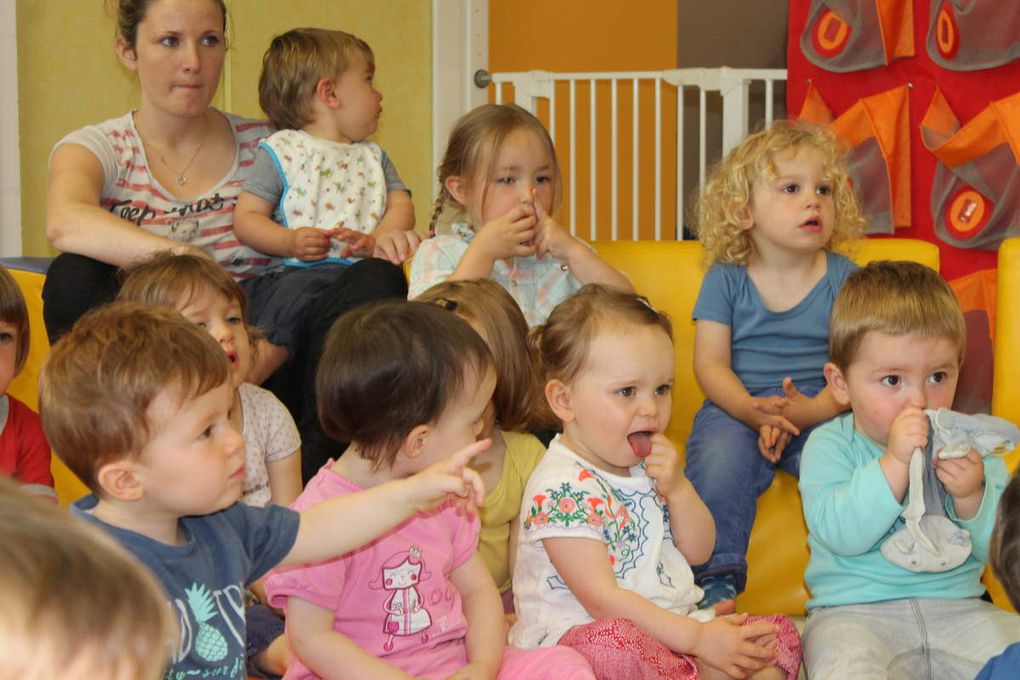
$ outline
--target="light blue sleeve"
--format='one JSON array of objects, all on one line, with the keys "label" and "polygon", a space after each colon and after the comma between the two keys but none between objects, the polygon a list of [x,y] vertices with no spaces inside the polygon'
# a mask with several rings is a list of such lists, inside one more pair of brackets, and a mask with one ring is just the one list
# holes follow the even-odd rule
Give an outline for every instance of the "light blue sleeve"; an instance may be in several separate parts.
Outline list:
[{"label": "light blue sleeve", "polygon": [[962,520],[957,517],[951,498],[947,499],[947,512],[950,518],[960,526],[970,532],[971,536],[973,558],[981,562],[987,562],[989,558],[989,548],[999,500],[1008,482],[1009,476],[1002,458],[995,456],[985,456],[984,460],[985,478],[985,489],[981,504],[977,513],[972,519]]},{"label": "light blue sleeve", "polygon": [[735,266],[731,265],[714,264],[708,271],[703,279],[692,314],[694,320],[708,320],[732,326],[734,313],[734,279],[737,272]]},{"label": "light blue sleeve", "polygon": [[799,486],[802,496],[805,518],[810,534],[824,547],[834,554],[849,557],[870,552],[888,532],[904,508],[893,496],[876,457],[869,454],[866,447],[855,447],[844,431],[848,425],[852,432],[852,414],[829,422],[813,431],[805,444],[801,461]]}]

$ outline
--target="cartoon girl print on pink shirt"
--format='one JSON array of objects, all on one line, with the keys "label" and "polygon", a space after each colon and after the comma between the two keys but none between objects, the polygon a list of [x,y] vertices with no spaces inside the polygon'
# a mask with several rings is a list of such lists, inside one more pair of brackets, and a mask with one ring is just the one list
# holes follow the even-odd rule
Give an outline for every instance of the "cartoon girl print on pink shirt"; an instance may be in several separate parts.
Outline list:
[{"label": "cartoon girl print on pink shirt", "polygon": [[385,616],[382,630],[388,637],[382,648],[388,652],[393,650],[394,636],[411,636],[421,631],[421,643],[426,643],[429,638],[428,629],[432,623],[431,614],[424,608],[420,592],[416,589],[417,584],[430,578],[431,574],[421,560],[421,549],[413,544],[408,551],[397,553],[387,559],[383,566],[381,578],[371,584],[371,588],[392,591],[391,595],[384,606]]}]

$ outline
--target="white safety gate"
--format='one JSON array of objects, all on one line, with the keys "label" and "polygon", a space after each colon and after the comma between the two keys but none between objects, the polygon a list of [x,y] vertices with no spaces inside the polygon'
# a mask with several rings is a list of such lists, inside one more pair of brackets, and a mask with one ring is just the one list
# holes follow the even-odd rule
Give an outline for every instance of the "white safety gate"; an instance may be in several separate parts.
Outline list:
[{"label": "white safety gate", "polygon": [[[781,107],[786,75],[785,69],[737,69],[724,67],[638,72],[584,73],[557,73],[538,71],[493,74],[491,87],[494,102],[515,102],[543,119],[553,138],[564,178],[565,193],[561,215],[565,215],[571,232],[592,240],[683,239],[684,215],[692,192],[703,183],[707,167],[744,137],[757,122],[770,123]],[[714,115],[722,134],[710,135],[710,120]],[[687,144],[696,133],[697,153]]]}]

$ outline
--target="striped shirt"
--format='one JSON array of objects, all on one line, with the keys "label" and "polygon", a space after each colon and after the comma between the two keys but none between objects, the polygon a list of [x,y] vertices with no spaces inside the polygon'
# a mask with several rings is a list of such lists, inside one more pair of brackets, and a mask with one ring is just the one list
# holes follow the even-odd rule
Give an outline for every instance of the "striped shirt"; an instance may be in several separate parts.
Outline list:
[{"label": "striped shirt", "polygon": [[258,252],[241,244],[233,230],[236,201],[255,156],[259,141],[272,132],[269,123],[219,112],[230,122],[237,146],[233,165],[223,179],[202,196],[179,200],[151,175],[147,159],[131,113],[71,132],[57,143],[54,149],[63,144],[77,144],[91,151],[101,163],[105,179],[99,204],[115,215],[132,222],[152,233],[201,248],[236,279],[251,278],[279,265],[279,259]]}]

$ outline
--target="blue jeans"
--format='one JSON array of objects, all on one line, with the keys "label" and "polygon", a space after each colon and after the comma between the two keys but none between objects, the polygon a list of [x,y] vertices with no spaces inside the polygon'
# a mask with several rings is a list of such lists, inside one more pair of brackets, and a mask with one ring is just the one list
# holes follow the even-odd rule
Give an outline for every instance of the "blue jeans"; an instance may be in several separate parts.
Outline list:
[{"label": "blue jeans", "polygon": [[991,657],[1001,653],[1008,645],[1020,641],[1020,618],[978,598],[951,600],[908,599],[868,604],[815,608],[809,614],[803,636],[805,670],[809,679],[842,680],[906,680],[934,678],[938,680],[971,680]]},{"label": "blue jeans", "polygon": [[[766,460],[758,450],[758,433],[728,414],[725,410],[706,400],[696,415],[686,447],[686,474],[712,514],[716,524],[716,541],[712,556],[707,563],[694,568],[696,580],[711,575],[730,575],[734,577],[737,594],[745,590],[747,570],[746,555],[751,530],[755,519],[757,499],[771,484],[777,465]],[[812,427],[804,430],[787,444],[778,465],[795,477],[799,477],[799,465],[802,448]],[[752,393],[755,398],[782,394],[781,386]],[[806,396],[814,396],[821,390],[820,386],[797,386]]]}]

